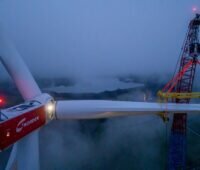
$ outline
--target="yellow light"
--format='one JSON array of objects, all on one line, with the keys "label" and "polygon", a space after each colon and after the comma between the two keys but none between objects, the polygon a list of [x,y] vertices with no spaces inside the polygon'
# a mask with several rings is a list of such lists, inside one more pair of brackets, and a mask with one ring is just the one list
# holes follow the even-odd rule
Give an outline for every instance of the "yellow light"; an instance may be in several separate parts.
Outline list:
[{"label": "yellow light", "polygon": [[10,137],[10,133],[9,130],[6,134],[6,137]]},{"label": "yellow light", "polygon": [[46,104],[45,108],[48,118],[51,119],[54,117],[55,111],[55,102],[50,102]]},{"label": "yellow light", "polygon": [[51,112],[51,114],[54,110],[54,104],[53,103],[49,103],[48,105],[47,103],[46,109],[48,113]]}]

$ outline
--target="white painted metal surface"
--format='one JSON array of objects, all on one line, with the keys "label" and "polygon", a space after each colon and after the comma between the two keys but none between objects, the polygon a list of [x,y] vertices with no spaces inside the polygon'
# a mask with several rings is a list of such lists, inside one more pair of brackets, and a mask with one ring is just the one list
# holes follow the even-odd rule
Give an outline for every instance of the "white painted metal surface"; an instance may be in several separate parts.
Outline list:
[{"label": "white painted metal surface", "polygon": [[3,64],[14,81],[18,89],[25,100],[29,100],[41,94],[41,92],[37,84],[36,83],[27,67],[17,51],[11,42],[6,38],[5,34],[1,28],[0,31],[0,58]]},{"label": "white painted metal surface", "polygon": [[119,116],[123,116],[139,114],[154,114],[159,113],[165,111],[173,113],[183,112],[200,113],[200,104],[175,104],[171,103],[165,104],[156,103],[138,102],[113,101],[90,100],[89,100],[77,100],[73,101],[58,101],[56,107],[56,118],[59,119],[91,119],[106,118]]},{"label": "white painted metal surface", "polygon": [[[19,91],[25,100],[29,100],[41,94],[41,92],[39,88],[28,69],[13,45],[12,44],[7,38],[4,31],[0,28],[0,59],[8,72],[14,81]],[[21,170],[25,169],[30,170],[38,170],[39,168],[39,149],[38,132],[36,131],[31,134],[27,136],[17,143],[15,147],[16,151],[11,152],[10,158],[8,162],[7,169],[7,170],[13,167],[17,159],[17,169]]]},{"label": "white painted metal surface", "polygon": [[9,159],[7,165],[6,170],[16,170],[17,168],[17,159],[16,161],[17,153],[17,145],[15,144],[12,149]]}]

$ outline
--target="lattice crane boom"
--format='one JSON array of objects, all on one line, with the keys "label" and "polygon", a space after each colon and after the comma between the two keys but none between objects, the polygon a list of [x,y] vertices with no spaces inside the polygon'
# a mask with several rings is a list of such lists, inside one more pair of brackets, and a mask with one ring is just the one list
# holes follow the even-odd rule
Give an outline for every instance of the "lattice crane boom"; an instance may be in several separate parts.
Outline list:
[{"label": "lattice crane boom", "polygon": [[[171,98],[172,101],[178,103],[189,103],[191,98],[200,98],[200,93],[192,93],[192,91],[195,75],[196,67],[199,63],[198,58],[200,55],[199,29],[200,25],[200,14],[196,14],[195,18],[190,22],[188,32],[183,47],[181,55],[180,65],[177,73],[172,79],[162,90],[158,92],[158,96],[162,99],[167,100]],[[187,113],[176,113],[173,117],[173,121],[171,131],[168,160],[168,170],[174,170],[180,169],[182,170],[186,169],[186,140],[187,118]]]}]

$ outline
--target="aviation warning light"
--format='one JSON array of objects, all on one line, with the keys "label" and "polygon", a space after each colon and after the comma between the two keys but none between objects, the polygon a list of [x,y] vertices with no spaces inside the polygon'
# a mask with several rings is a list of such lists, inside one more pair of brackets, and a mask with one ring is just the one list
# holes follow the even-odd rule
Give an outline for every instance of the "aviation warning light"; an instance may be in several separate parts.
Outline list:
[{"label": "aviation warning light", "polygon": [[197,7],[193,6],[195,7],[192,7],[192,11],[195,12],[197,12],[198,8],[197,10]]}]

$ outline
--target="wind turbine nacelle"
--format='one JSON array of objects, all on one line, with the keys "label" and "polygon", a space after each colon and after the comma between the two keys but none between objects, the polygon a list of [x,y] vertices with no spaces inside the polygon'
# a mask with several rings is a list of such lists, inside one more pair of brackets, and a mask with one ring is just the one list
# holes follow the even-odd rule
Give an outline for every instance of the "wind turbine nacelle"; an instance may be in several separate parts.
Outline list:
[{"label": "wind turbine nacelle", "polygon": [[55,117],[55,102],[53,98],[50,95],[46,94],[42,94],[42,95],[35,98],[22,104],[9,108],[0,111],[0,151],[1,151],[13,144],[25,136],[37,129],[43,126],[50,121]]}]

